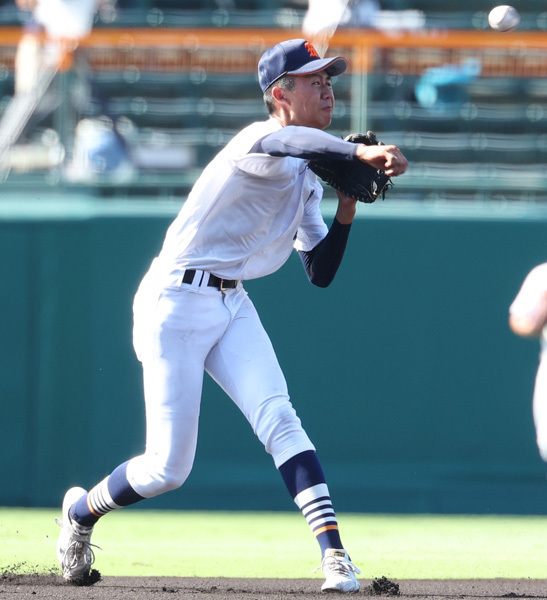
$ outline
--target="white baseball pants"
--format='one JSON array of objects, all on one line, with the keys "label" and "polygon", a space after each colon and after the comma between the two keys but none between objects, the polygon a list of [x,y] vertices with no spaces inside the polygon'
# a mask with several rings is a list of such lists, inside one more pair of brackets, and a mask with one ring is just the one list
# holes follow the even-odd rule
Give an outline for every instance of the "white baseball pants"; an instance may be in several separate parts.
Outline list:
[{"label": "white baseball pants", "polygon": [[539,452],[542,459],[547,462],[547,357],[542,354],[536,377],[533,399],[533,414],[536,431],[536,436]]},{"label": "white baseball pants", "polygon": [[134,301],[134,344],[137,355],[143,366],[146,413],[146,449],[144,454],[130,460],[127,469],[127,479],[136,492],[147,499],[181,486],[191,471],[195,455],[204,371],[208,372],[242,411],[277,467],[300,452],[315,449],[304,430],[289,399],[286,382],[269,338],[262,325],[255,309],[241,283],[236,288],[222,292],[206,285],[208,278],[206,274],[200,287],[200,270],[191,285],[182,283],[182,274],[172,278],[166,286],[165,278],[154,275],[154,266],[142,282]]}]

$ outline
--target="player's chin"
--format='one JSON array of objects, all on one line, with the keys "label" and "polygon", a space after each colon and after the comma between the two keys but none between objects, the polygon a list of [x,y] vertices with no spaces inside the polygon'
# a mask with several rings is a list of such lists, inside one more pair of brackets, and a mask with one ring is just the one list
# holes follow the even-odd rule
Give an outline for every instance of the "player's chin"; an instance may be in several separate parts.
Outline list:
[{"label": "player's chin", "polygon": [[323,129],[324,129],[330,125],[332,121],[332,110],[328,110],[330,111],[324,111],[321,115],[319,121],[318,128]]}]

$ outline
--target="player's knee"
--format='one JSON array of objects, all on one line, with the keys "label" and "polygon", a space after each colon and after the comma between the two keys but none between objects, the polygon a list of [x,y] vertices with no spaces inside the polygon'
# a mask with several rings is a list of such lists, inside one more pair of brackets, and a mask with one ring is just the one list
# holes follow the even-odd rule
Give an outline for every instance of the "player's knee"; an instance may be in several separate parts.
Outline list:
[{"label": "player's knee", "polygon": [[177,489],[183,485],[187,478],[188,473],[184,472],[177,472],[161,471],[161,472],[154,473],[147,486],[147,493],[149,497],[155,496]]},{"label": "player's knee", "polygon": [[191,465],[172,465],[163,463],[152,457],[143,456],[132,460],[128,466],[128,474],[131,472],[132,485],[139,494],[146,498],[150,498],[181,487],[186,480],[191,470]]},{"label": "player's knee", "polygon": [[188,474],[186,473],[164,473],[161,480],[162,488],[162,492],[171,491],[177,489],[183,485],[187,478]]},{"label": "player's knee", "polygon": [[303,436],[307,437],[303,430],[300,420],[290,402],[286,400],[276,403],[275,410],[274,408],[264,415],[257,431],[258,435],[265,447],[266,451],[274,456],[293,444]]}]

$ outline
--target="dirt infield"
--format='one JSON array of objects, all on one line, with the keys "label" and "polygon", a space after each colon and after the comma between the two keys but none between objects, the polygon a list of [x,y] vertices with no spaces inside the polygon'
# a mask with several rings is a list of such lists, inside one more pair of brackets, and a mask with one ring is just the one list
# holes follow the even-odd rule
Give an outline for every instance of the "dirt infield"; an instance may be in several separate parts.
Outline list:
[{"label": "dirt infield", "polygon": [[[0,579],[0,600],[33,600],[47,598],[58,600],[155,600],[171,598],[179,600],[268,600],[315,600],[325,598],[326,594],[320,592],[321,579],[263,579],[195,578],[160,577],[156,578],[104,577],[93,586],[81,587],[66,584],[59,575],[9,575],[4,573]],[[361,579],[362,590],[353,596],[381,597],[390,596],[405,599],[443,600],[468,599],[547,598],[547,580],[530,579],[456,580],[390,580],[381,578],[374,580]]]}]

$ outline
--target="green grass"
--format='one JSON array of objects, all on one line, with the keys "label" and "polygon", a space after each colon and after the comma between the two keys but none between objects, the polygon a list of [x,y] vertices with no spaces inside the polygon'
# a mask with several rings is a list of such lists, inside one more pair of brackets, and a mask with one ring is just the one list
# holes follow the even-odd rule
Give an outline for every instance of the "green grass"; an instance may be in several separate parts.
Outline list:
[{"label": "green grass", "polygon": [[[92,541],[104,549],[96,551],[96,568],[105,576],[279,577],[286,578],[322,577],[310,571],[320,563],[318,548],[303,518],[297,513],[178,512],[170,511],[126,510],[109,515],[97,524]],[[395,579],[478,578],[547,578],[547,517],[492,516],[386,515],[338,514],[342,538],[354,561],[363,571],[362,578],[386,577]],[[58,530],[54,520],[58,510],[0,508],[0,572],[37,570],[47,572],[57,568],[55,546]]]}]

